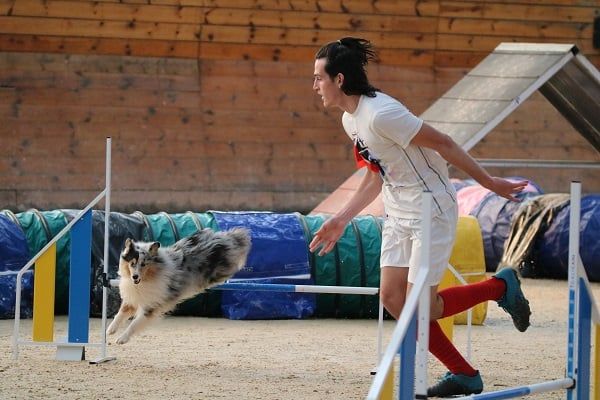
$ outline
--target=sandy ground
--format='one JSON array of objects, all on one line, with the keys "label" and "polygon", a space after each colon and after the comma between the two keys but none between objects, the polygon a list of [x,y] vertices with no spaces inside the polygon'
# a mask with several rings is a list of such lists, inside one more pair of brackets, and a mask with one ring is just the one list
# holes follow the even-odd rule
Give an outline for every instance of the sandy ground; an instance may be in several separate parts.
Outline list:
[{"label": "sandy ground", "polygon": [[[11,354],[12,321],[0,321],[0,399],[318,399],[364,399],[371,383],[370,371],[375,367],[377,322],[373,320],[309,320],[241,321],[205,318],[167,317],[148,328],[145,333],[125,345],[110,345],[108,351],[117,361],[93,366],[86,362],[63,362],[54,360],[55,352],[52,348],[23,347],[18,361],[13,360]],[[566,345],[567,285],[566,281],[534,280],[524,279],[523,287],[533,306],[532,327],[525,333],[517,333],[506,314],[491,302],[484,326],[474,326],[472,335],[473,363],[481,371],[487,390],[496,390],[564,377]],[[466,327],[458,325],[455,329],[455,342],[460,349],[466,349]],[[445,371],[437,361],[430,360],[430,382]],[[564,391],[529,396],[534,399],[564,399]],[[61,316],[57,321],[59,337],[64,336],[66,320]],[[96,342],[101,322],[94,318],[91,328]],[[385,321],[384,337],[389,337],[393,327],[393,321]],[[23,333],[30,334],[31,320],[23,321]],[[88,359],[94,359],[99,353],[91,347],[87,352]],[[600,299],[600,284],[593,284],[594,295]]]}]

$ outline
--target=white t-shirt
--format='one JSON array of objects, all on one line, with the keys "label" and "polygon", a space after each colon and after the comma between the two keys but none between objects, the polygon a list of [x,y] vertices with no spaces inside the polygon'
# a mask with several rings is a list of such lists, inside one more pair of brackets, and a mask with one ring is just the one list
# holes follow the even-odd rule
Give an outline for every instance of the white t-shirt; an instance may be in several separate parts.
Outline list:
[{"label": "white t-shirt", "polygon": [[411,145],[410,142],[422,127],[423,121],[414,115],[399,101],[381,92],[376,92],[376,97],[361,96],[356,110],[352,114],[345,112],[342,117],[343,126],[347,134],[358,147],[362,155],[370,158],[372,162],[380,165],[380,173],[383,179],[382,196],[386,214],[402,218],[420,219],[421,213],[422,192],[426,190],[433,193],[433,215],[439,215],[451,207],[456,207],[456,192],[448,177],[448,167],[446,161],[435,151],[428,148]]}]

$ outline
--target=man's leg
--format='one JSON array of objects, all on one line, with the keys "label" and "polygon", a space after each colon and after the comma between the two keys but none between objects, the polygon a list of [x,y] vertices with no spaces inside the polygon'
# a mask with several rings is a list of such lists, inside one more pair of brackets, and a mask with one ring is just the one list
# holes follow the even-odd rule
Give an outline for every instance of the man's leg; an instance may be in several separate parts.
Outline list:
[{"label": "man's leg", "polygon": [[[389,313],[397,320],[406,301],[406,296],[413,284],[408,283],[408,268],[398,267],[382,267],[381,273],[380,295],[383,303]],[[434,317],[430,324],[430,332],[429,349],[432,354],[437,358],[454,374],[462,374],[470,376],[476,375],[477,371],[465,360],[452,343],[445,335]],[[431,313],[433,317],[436,314],[441,314],[440,310],[443,305],[437,295],[437,286],[431,287],[431,296],[432,302]]]},{"label": "man's leg", "polygon": [[[432,299],[436,298],[436,304],[440,304],[439,309],[439,317],[446,317],[466,310],[484,301],[494,300],[510,314],[517,329],[524,332],[529,325],[530,310],[527,300],[522,293],[516,271],[509,269],[505,269],[486,281],[463,286],[458,286],[446,289],[437,294],[432,291]],[[428,389],[428,397],[445,397],[453,395],[480,393],[484,387],[479,374],[460,354],[450,340],[444,334],[437,321],[431,321],[429,350],[435,356],[448,368],[449,372],[435,385]],[[432,319],[437,316],[435,309],[432,301]]]},{"label": "man's leg", "polygon": [[492,300],[496,301],[511,317],[515,326],[519,331],[524,332],[530,325],[529,321],[531,313],[528,301],[523,294],[516,270],[509,268],[504,268],[491,278],[482,282],[466,285],[460,285],[443,290],[438,294],[442,302],[441,313],[440,318],[450,316],[466,310],[482,302]]},{"label": "man's leg", "polygon": [[[429,350],[449,371],[440,382],[428,389],[428,396],[433,397],[444,397],[456,395],[466,395],[476,393],[480,393],[483,389],[483,383],[479,374],[460,353],[448,337],[445,335],[436,319],[442,314],[443,308],[443,299],[437,293],[438,288],[436,284],[430,288],[431,304],[431,317],[429,339]],[[412,290],[412,284],[408,282],[408,291]]]},{"label": "man's leg", "polygon": [[441,309],[442,311],[438,318],[442,318],[457,314],[461,312],[469,309],[480,303],[491,300],[497,300],[501,298],[506,291],[506,283],[501,279],[493,277],[484,281],[466,285],[459,285],[445,289],[439,292],[438,295],[441,300],[442,305]]},{"label": "man's leg", "polygon": [[[453,344],[443,332],[437,320],[442,312],[443,306],[443,302],[437,293],[437,285],[430,288],[431,304],[431,315],[429,345],[429,350],[452,374],[461,374],[469,376],[473,376],[477,374],[477,370],[472,367],[460,353]],[[408,283],[408,291],[412,290],[412,284]]]},{"label": "man's leg", "polygon": [[396,319],[398,319],[405,303],[407,290],[408,278],[408,267],[395,267],[385,266],[381,268],[380,287],[380,297],[383,304],[387,311]]}]

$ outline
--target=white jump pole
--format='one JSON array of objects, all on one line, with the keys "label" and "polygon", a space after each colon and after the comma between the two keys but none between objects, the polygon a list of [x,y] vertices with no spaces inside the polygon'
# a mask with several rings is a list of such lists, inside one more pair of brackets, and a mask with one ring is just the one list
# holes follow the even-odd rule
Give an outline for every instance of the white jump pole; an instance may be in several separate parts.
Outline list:
[{"label": "white jump pole", "polygon": [[[577,371],[575,367],[577,364],[577,342],[576,340],[578,327],[576,323],[578,320],[578,304],[577,300],[579,295],[577,282],[578,278],[578,270],[577,266],[579,253],[580,217],[581,183],[576,181],[572,181],[570,189],[571,196],[570,203],[569,238],[568,257],[568,289],[569,293],[568,316],[568,328],[567,359],[566,372],[568,377],[576,380]],[[570,388],[567,392],[567,400],[573,400],[574,391]]]},{"label": "white jump pole", "polygon": [[90,364],[97,364],[114,360],[117,358],[107,356],[107,337],[106,333],[107,317],[107,300],[109,249],[109,230],[111,203],[111,144],[112,142],[111,137],[106,137],[106,164],[105,179],[106,183],[105,190],[105,209],[104,232],[103,274],[102,279],[103,283],[102,294],[102,314],[101,333],[102,337],[101,348],[101,353],[100,357],[94,360],[90,361]]},{"label": "white jump pole", "polygon": [[[418,312],[417,319],[418,317],[417,349],[415,361],[415,398],[420,399],[427,399],[427,380],[429,337],[431,291],[427,280],[419,298]],[[431,236],[432,214],[432,193],[427,191],[423,193],[422,198],[421,240],[420,269],[427,271],[427,277],[429,276],[430,266],[430,250]]]},{"label": "white jump pole", "polygon": [[497,391],[478,394],[461,398],[465,399],[479,400],[506,399],[513,398],[562,389],[566,389],[573,386],[573,380],[568,378],[567,378],[544,382],[523,386],[515,387]]},{"label": "white jump pole", "polygon": [[379,288],[373,287],[330,286],[310,285],[279,284],[240,283],[231,282],[212,287],[210,290],[236,290],[261,291],[307,293],[338,294],[374,295],[379,294]]}]

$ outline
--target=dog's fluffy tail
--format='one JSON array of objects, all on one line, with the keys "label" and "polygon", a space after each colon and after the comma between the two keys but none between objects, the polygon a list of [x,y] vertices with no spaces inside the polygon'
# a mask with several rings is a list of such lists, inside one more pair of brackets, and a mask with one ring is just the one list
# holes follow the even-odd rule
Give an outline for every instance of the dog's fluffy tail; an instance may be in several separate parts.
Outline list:
[{"label": "dog's fluffy tail", "polygon": [[216,231],[206,228],[186,238],[180,240],[173,246],[172,251],[180,254],[181,260],[179,268],[184,271],[196,271],[198,289],[202,290],[223,282],[230,278],[245,266],[251,246],[251,239],[249,231],[244,228],[236,228],[226,231]]},{"label": "dog's fluffy tail", "polygon": [[237,269],[238,271],[243,268],[247,260],[248,255],[251,247],[251,239],[250,234],[248,230],[244,228],[235,228],[225,232],[226,235],[230,237],[233,243],[231,247],[231,257],[233,260],[237,260]]}]

